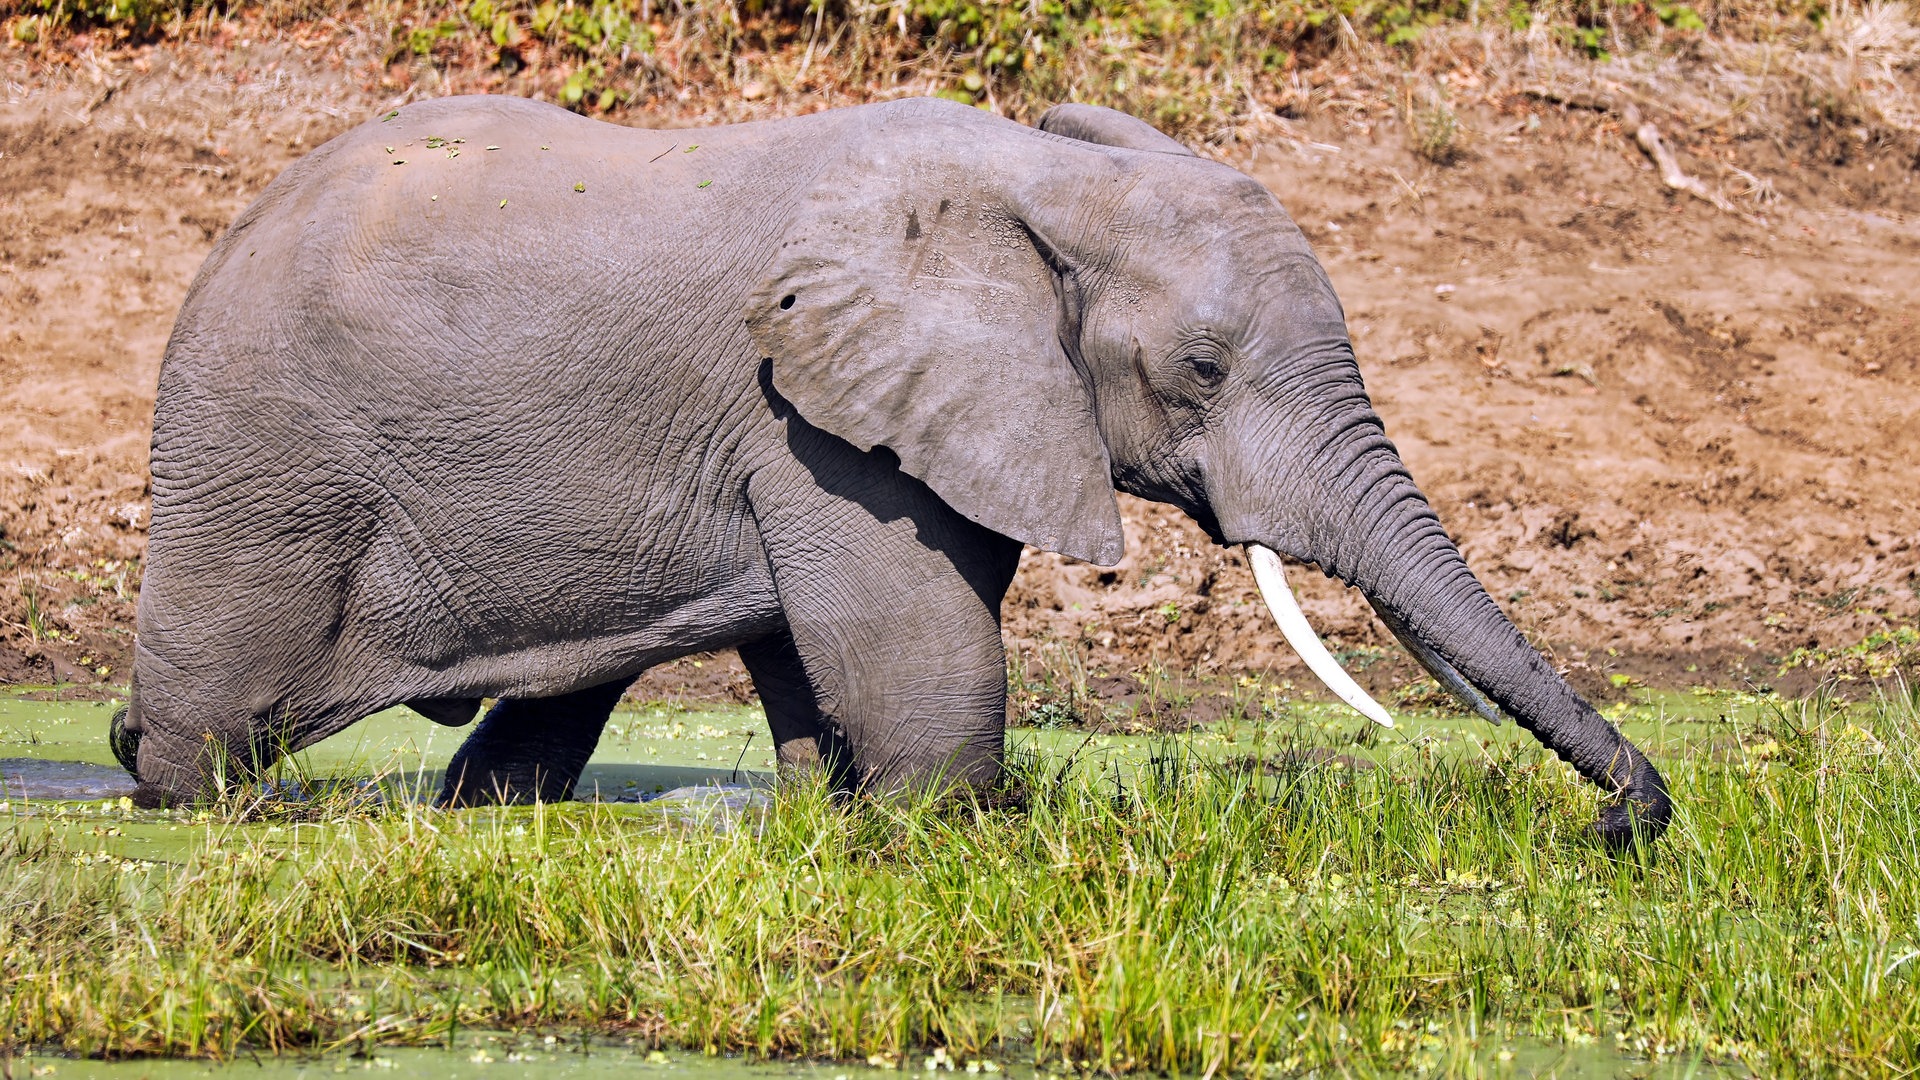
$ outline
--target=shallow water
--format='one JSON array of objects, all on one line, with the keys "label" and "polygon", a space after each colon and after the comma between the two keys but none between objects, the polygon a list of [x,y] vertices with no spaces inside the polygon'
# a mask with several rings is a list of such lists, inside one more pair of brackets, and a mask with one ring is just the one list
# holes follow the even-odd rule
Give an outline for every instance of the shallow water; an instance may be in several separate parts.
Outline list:
[{"label": "shallow water", "polygon": [[751,1062],[746,1059],[649,1050],[610,1040],[500,1033],[466,1033],[455,1037],[449,1047],[377,1047],[366,1052],[252,1057],[225,1063],[200,1060],[148,1059],[109,1062],[48,1056],[24,1057],[13,1062],[14,1076],[82,1077],[109,1080],[219,1078],[273,1080],[313,1080],[341,1075],[431,1077],[441,1080],[535,1076],[548,1080],[590,1080],[602,1077],[641,1077],[650,1080],[877,1080],[902,1074],[864,1067],[812,1062]]},{"label": "shallow water", "polygon": [[133,779],[116,764],[109,766],[76,761],[29,758],[0,758],[0,793],[17,799],[68,800],[115,799],[131,794],[134,788]]},{"label": "shallow water", "polygon": [[[1371,766],[1410,746],[1474,757],[1507,747],[1538,748],[1531,738],[1511,723],[1494,727],[1472,718],[1401,711],[1395,730],[1377,729],[1339,705],[1295,701],[1283,707],[1278,721],[1230,720],[1180,736],[1091,735],[1076,731],[1015,730],[1009,734],[1009,751],[1037,750],[1072,762],[1075,768],[1127,774],[1157,754],[1190,753],[1214,760],[1266,756],[1281,743],[1314,745],[1305,760],[1334,768]],[[775,765],[762,711],[752,706],[645,706],[616,711],[578,785],[577,798],[609,802],[640,802],[684,787],[767,786]],[[0,800],[115,800],[133,789],[106,742],[107,722],[117,701],[52,701],[16,690],[0,692]],[[468,731],[435,725],[403,707],[376,714],[295,755],[275,770],[284,795],[322,779],[355,782],[377,777],[388,797],[429,799],[439,788],[442,769]],[[1742,695],[1641,692],[1639,705],[1613,707],[1606,711],[1635,740],[1673,754],[1722,751],[1733,735],[1767,710],[1766,702]]]},{"label": "shallow water", "polygon": [[[48,691],[0,690],[0,824],[28,837],[51,832],[91,858],[120,860],[129,868],[174,861],[235,831],[269,844],[303,842],[319,824],[223,823],[201,812],[140,812],[121,801],[132,787],[107,746],[106,729],[115,702],[46,700]],[[1008,733],[1010,754],[1038,754],[1049,773],[1070,768],[1124,785],[1158,756],[1189,755],[1208,761],[1287,760],[1293,769],[1391,769],[1410,752],[1470,759],[1544,753],[1516,724],[1491,727],[1478,719],[1401,711],[1396,730],[1379,730],[1338,704],[1295,702],[1263,722],[1230,719],[1180,736],[1091,735],[1082,731],[1021,729]],[[686,709],[662,705],[623,709],[614,715],[577,789],[578,798],[631,806],[620,812],[714,830],[757,826],[769,803],[773,761],[761,710],[739,706]],[[443,766],[466,735],[397,707],[369,718],[283,762],[273,782],[283,800],[320,787],[360,786],[374,799],[428,801],[438,792]],[[1609,709],[1628,733],[1661,757],[1737,753],[1737,736],[1770,706],[1748,696],[1669,693],[1630,708]]]},{"label": "shallow water", "polygon": [[[721,707],[686,710],[657,707],[617,712],[579,784],[579,797],[618,802],[640,801],[679,788],[701,785],[766,783],[772,776],[771,744],[759,709]],[[108,720],[117,702],[41,700],[43,693],[0,692],[0,799],[103,799],[129,794],[133,785],[115,761],[106,738]],[[293,756],[274,771],[285,795],[318,779],[352,780],[379,777],[391,794],[427,799],[437,792],[443,768],[468,733],[434,724],[405,708],[378,713]]]},{"label": "shallow water", "polygon": [[[173,861],[242,832],[265,843],[310,844],[327,823],[221,823],[191,811],[148,812],[131,809],[119,800],[133,787],[106,745],[111,703],[35,700],[38,696],[0,690],[0,828],[60,834],[80,858],[122,860],[128,869]],[[920,1058],[893,1072],[843,1064],[762,1063],[673,1052],[662,1056],[609,1040],[463,1032],[450,1047],[377,1047],[370,1054],[267,1057],[223,1065],[197,1061],[98,1062],[44,1054],[12,1061],[12,1075],[67,1077],[317,1077],[360,1073],[454,1077],[529,1075],[542,1077],[683,1076],[690,1080],[868,1080],[928,1073]],[[618,812],[661,816],[700,828],[752,827],[771,803],[771,747],[758,709],[645,707],[617,712],[579,785],[580,798],[632,805]],[[1122,783],[1154,757],[1179,752],[1214,761],[1270,757],[1282,744],[1303,768],[1389,768],[1410,748],[1466,758],[1534,746],[1525,732],[1459,717],[1403,713],[1394,732],[1375,730],[1338,705],[1287,705],[1278,721],[1228,721],[1181,736],[1091,736],[1082,732],[1021,730],[1009,734],[1012,752],[1037,751],[1054,768],[1089,770]],[[283,795],[326,784],[366,785],[384,798],[428,799],[439,787],[440,771],[465,735],[397,708],[375,716],[295,756],[277,779]],[[1604,1044],[1575,1046],[1537,1040],[1482,1041],[1469,1072],[1498,1076],[1678,1076],[1746,1075],[1680,1060],[1647,1061]],[[1669,694],[1613,713],[1634,738],[1669,755],[1720,751],[1767,706],[1750,699]],[[1052,1074],[1008,1062],[999,1066],[1009,1078],[1052,1080]]]},{"label": "shallow water", "polygon": [[[917,1076],[935,1080],[1066,1080],[1056,1073],[1015,1062],[962,1062],[929,1066],[930,1058],[916,1058],[891,1071],[860,1064],[801,1061],[757,1061],[676,1051],[660,1052],[602,1038],[549,1037],[536,1034],[470,1032],[455,1036],[450,1045],[427,1047],[375,1047],[363,1052],[302,1055],[264,1055],[228,1062],[170,1059],[100,1061],[41,1054],[19,1057],[12,1062],[13,1075],[110,1080],[243,1080],[312,1080],[343,1075],[421,1077],[451,1080],[526,1076],[552,1080],[591,1080],[602,1077],[638,1077],[644,1080],[896,1080]],[[1629,1076],[1664,1080],[1749,1076],[1748,1070],[1715,1066],[1688,1059],[1651,1060],[1621,1054],[1600,1045],[1567,1047],[1528,1041],[1491,1047],[1474,1054],[1466,1074],[1497,1077],[1595,1078]]]}]

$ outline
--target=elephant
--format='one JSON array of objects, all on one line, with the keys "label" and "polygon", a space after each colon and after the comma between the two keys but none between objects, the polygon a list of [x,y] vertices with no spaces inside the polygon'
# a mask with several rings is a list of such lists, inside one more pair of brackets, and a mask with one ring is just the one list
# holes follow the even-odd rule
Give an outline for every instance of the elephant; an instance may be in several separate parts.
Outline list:
[{"label": "elephant", "polygon": [[[187,801],[396,703],[456,727],[496,700],[451,761],[442,803],[566,799],[624,688],[650,666],[700,651],[736,647],[763,703],[781,768],[826,774],[839,789],[886,793],[995,783],[1003,767],[1006,677],[999,608],[1026,545],[1109,566],[1124,554],[1116,491],[1180,508],[1218,545],[1245,546],[1289,637],[1333,683],[1344,678],[1291,603],[1280,554],[1357,587],[1417,660],[1485,717],[1510,716],[1608,796],[1594,830],[1614,846],[1660,835],[1672,813],[1665,782],[1646,756],[1571,688],[1490,599],[1402,463],[1367,395],[1332,283],[1277,197],[1253,179],[1116,110],[1059,104],[1034,127],[947,101],[915,98],[700,130],[629,129],[528,100],[480,95],[405,104],[337,137],[290,166],[237,218],[193,281],[163,355],[152,440],[152,514],[128,706],[112,735],[144,806]],[[1387,715],[1349,680],[1334,688],[1381,720]]]}]

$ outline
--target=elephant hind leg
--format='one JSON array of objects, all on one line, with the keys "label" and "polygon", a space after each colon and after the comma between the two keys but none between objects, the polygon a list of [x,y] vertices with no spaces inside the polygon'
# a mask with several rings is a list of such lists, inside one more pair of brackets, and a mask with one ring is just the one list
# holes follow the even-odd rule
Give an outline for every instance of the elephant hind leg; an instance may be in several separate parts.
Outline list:
[{"label": "elephant hind leg", "polygon": [[438,803],[443,806],[471,806],[501,803],[558,802],[570,798],[611,712],[633,677],[624,677],[574,692],[545,698],[502,699],[485,716],[449,762]]}]

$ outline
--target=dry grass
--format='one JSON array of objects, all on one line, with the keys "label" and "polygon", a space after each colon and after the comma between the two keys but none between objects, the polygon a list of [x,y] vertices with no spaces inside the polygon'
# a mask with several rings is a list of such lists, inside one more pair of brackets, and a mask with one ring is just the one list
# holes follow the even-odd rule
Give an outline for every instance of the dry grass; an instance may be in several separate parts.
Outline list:
[{"label": "dry grass", "polygon": [[1445,166],[1453,164],[1463,153],[1461,122],[1442,89],[1429,86],[1417,94],[1409,89],[1404,112],[1404,121],[1409,137],[1410,148],[1420,157],[1436,165]]},{"label": "dry grass", "polygon": [[[1532,2],[1500,8],[1469,0],[1425,0],[1395,5],[1337,0],[1149,0],[1142,4],[1107,0],[873,0],[692,3],[687,0],[364,0],[342,6],[295,0],[211,4],[203,0],[29,0],[5,26],[17,46],[62,63],[139,40],[234,37],[240,27],[304,38],[357,37],[385,53],[389,86],[402,95],[501,89],[551,98],[587,112],[663,111],[689,106],[717,120],[786,103],[796,111],[911,94],[945,95],[1028,120],[1053,101],[1082,100],[1119,107],[1193,140],[1224,144],[1328,109],[1347,115],[1366,95],[1399,101],[1414,150],[1441,164],[1458,156],[1461,107],[1535,91],[1609,107],[1630,102],[1699,124],[1776,138],[1795,124],[1831,127],[1836,138],[1908,140],[1920,129],[1920,27],[1907,0],[1847,0],[1830,11],[1817,4]],[[1423,86],[1412,101],[1394,89],[1410,76]]]},{"label": "dry grass", "polygon": [[1527,95],[1575,108],[1611,113],[1631,105],[1686,132],[1795,144],[1811,136],[1857,146],[1892,143],[1910,151],[1920,148],[1920,11],[1899,0],[1841,3],[1820,21],[1762,13],[1728,14],[1726,4],[1703,9],[1710,32],[1676,31],[1656,23],[1638,37],[1608,37],[1604,55],[1594,56],[1543,21],[1522,30],[1451,27],[1425,37],[1410,64],[1415,70],[1438,73],[1443,88],[1459,97],[1463,90],[1488,101]]}]

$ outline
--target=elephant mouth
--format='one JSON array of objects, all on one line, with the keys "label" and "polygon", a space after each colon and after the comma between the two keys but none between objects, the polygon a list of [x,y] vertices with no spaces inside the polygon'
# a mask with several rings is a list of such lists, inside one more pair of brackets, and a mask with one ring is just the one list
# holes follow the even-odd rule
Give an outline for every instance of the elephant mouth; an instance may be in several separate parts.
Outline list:
[{"label": "elephant mouth", "polygon": [[1226,537],[1220,521],[1211,508],[1203,505],[1188,510],[1189,515],[1214,544],[1224,547],[1235,546]]}]

